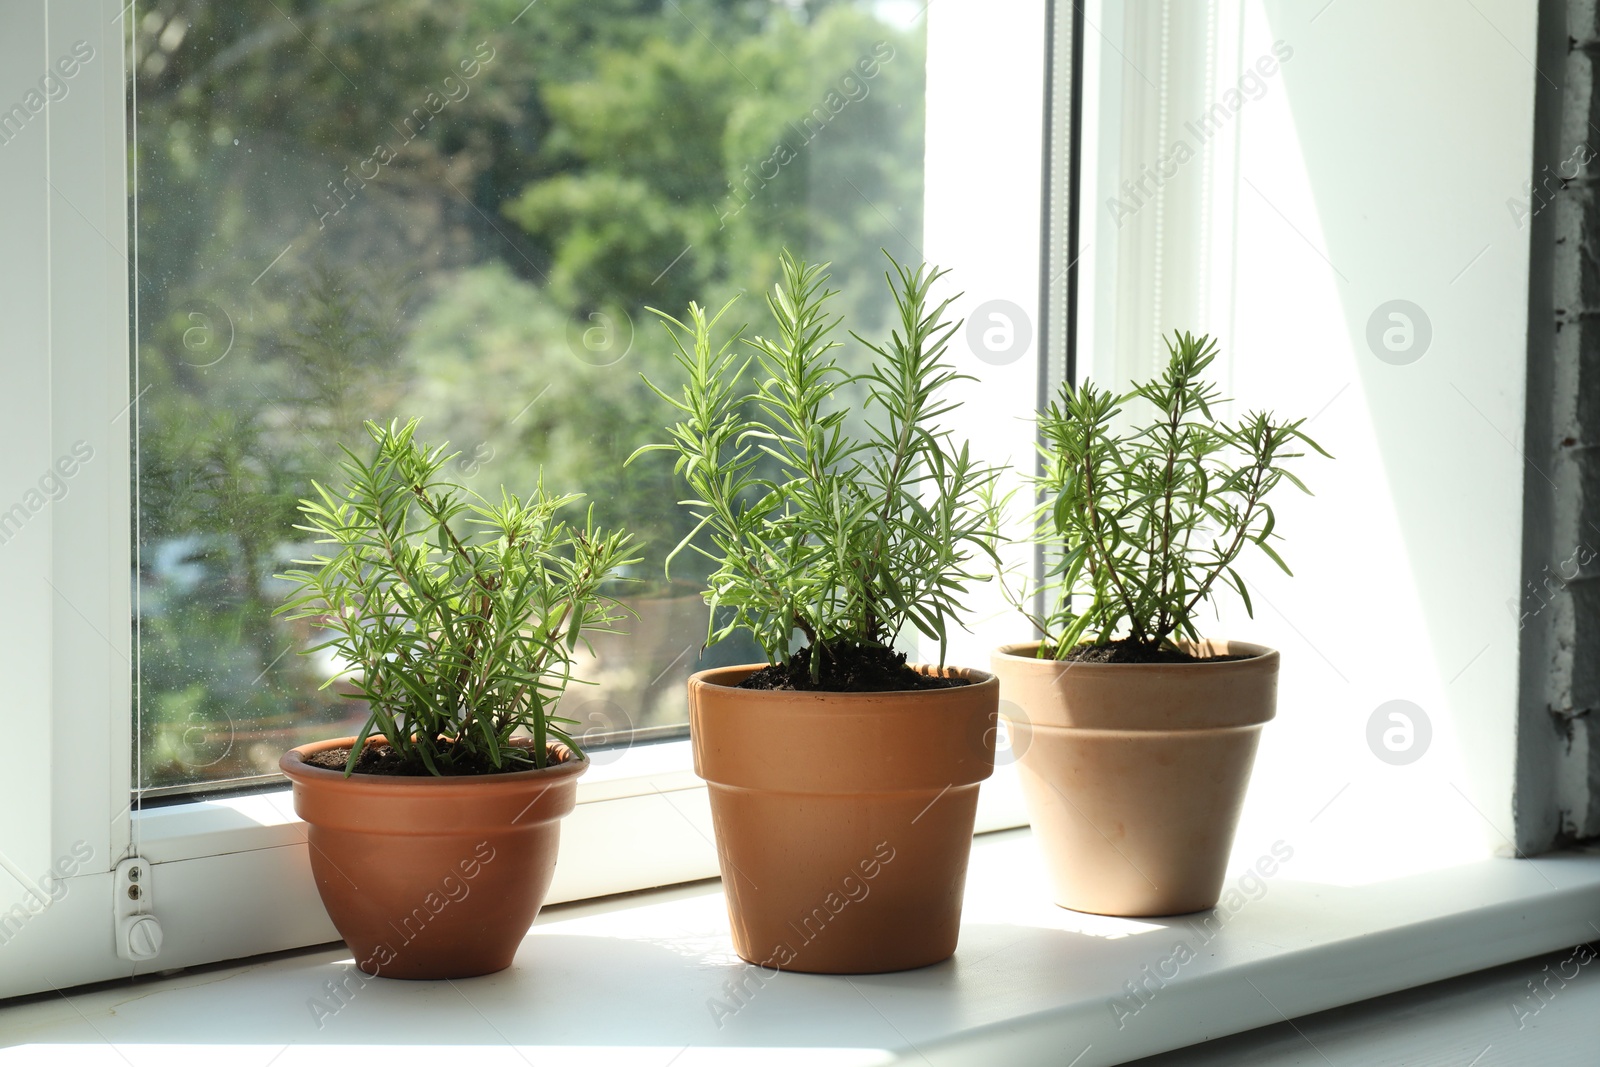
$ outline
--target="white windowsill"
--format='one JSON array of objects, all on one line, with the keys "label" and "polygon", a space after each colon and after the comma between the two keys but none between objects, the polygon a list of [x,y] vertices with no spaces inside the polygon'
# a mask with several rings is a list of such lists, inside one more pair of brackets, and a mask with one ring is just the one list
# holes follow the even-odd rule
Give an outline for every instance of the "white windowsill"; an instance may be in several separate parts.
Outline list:
[{"label": "white windowsill", "polygon": [[[644,1064],[893,1063],[1112,1064],[1593,940],[1600,925],[1600,851],[1581,850],[1529,861],[1493,859],[1380,884],[1346,887],[1293,881],[1286,869],[1203,943],[1197,919],[1125,920],[1079,915],[1050,905],[1031,836],[1021,829],[975,840],[959,949],[954,960],[915,972],[846,978],[790,974],[747,981],[746,1004],[717,1023],[713,1001],[736,1007],[727,985],[753,974],[732,954],[721,888],[713,882],[546,909],[507,973],[446,984],[350,979],[346,1006],[317,1025],[312,998],[337,1006],[324,983],[353,974],[343,947],[301,952],[74,995],[69,1003],[54,994],[0,1009],[0,1063],[42,1062],[66,1051],[75,1063],[344,1063],[350,1046],[393,1046],[384,1063],[437,1062],[457,1049],[480,1063]],[[1118,1028],[1113,1000],[1135,1006],[1123,985],[1158,967],[1181,939],[1197,954]]]},{"label": "white windowsill", "polygon": [[1600,982],[1596,982],[1593,946],[1580,945],[1478,972],[1135,1061],[1134,1067],[1299,1067],[1447,1067],[1594,1067],[1595,1019],[1600,1016]]}]

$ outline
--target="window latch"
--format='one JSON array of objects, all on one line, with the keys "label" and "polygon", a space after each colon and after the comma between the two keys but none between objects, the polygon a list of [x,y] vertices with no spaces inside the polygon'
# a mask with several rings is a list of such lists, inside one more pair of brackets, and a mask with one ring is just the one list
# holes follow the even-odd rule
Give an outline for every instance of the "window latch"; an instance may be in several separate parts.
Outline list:
[{"label": "window latch", "polygon": [[153,865],[139,856],[120,861],[116,869],[114,898],[116,947],[118,956],[123,959],[137,961],[153,959],[159,954],[163,937],[160,923],[153,913],[152,895]]}]

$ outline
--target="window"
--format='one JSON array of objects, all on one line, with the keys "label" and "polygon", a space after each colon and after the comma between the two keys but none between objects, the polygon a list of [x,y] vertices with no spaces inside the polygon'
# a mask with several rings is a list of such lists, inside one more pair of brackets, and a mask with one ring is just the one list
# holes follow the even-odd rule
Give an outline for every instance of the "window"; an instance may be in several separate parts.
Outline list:
[{"label": "window", "polygon": [[342,446],[366,452],[362,423],[422,415],[424,440],[452,443],[457,478],[486,495],[530,491],[542,475],[553,492],[587,492],[600,525],[629,527],[644,544],[644,559],[620,593],[638,617],[628,637],[600,637],[560,709],[591,742],[682,735],[687,715],[683,682],[693,669],[760,658],[747,638],[700,652],[708,614],[699,592],[703,560],[687,551],[664,581],[664,558],[692,530],[669,461],[656,455],[624,468],[634,448],[660,438],[667,409],[640,379],[672,380],[671,347],[648,306],[681,316],[686,303],[744,297],[735,313],[765,331],[764,297],[781,248],[829,262],[851,326],[872,335],[886,326],[882,250],[914,261],[922,238],[924,31],[915,8],[892,4],[585,3],[376,5],[355,12],[331,2],[234,6],[141,0],[130,9],[136,319],[138,784],[145,799],[274,777],[279,754],[293,744],[355,731],[366,713],[328,655],[303,655],[325,632],[272,617],[289,585],[273,576],[312,548],[291,529],[312,481],[336,485]]},{"label": "window", "polygon": [[[983,458],[1027,468],[1043,336],[1058,376],[1071,339],[1078,373],[1117,383],[1148,372],[1158,334],[1177,327],[1221,334],[1224,384],[1239,404],[1305,413],[1338,459],[1306,472],[1318,495],[1279,512],[1296,578],[1251,569],[1256,618],[1226,605],[1218,629],[1255,636],[1285,653],[1279,718],[1266,732],[1236,848],[1249,861],[1282,837],[1295,849],[1291,877],[1341,889],[1511,851],[1519,661],[1523,530],[1528,238],[1505,202],[1524,193],[1535,103],[1534,12],[1506,2],[1429,26],[1448,47],[1415,50],[1411,9],[1336,3],[1316,12],[1247,0],[1196,7],[1099,0],[1085,5],[937,3],[743,6],[670,0],[661,10],[574,4],[415,5],[398,28],[375,6],[102,4],[5,9],[0,70],[36,73],[0,87],[0,134],[5,417],[0,419],[0,654],[13,721],[30,726],[39,751],[0,780],[0,864],[39,907],[3,935],[0,995],[127,975],[109,937],[111,870],[124,855],[150,860],[164,969],[330,940],[284,791],[231,795],[298,735],[335,730],[338,702],[315,695],[318,665],[269,615],[292,502],[364,415],[422,413],[486,486],[526,478],[534,463],[575,480],[574,456],[604,456],[611,481],[584,485],[664,545],[677,519],[659,468],[614,468],[636,439],[633,372],[658,356],[642,306],[729,295],[785,242],[835,265],[852,294],[871,294],[878,246],[957,269],[965,432]],[[709,819],[681,739],[631,745],[591,773],[565,833],[556,899],[712,875]],[[593,731],[674,729],[671,680],[704,619],[655,589],[638,644],[648,662],[628,678],[603,661],[572,711]],[[949,658],[978,665],[1017,628],[998,594],[980,588]],[[1064,180],[1042,134],[1060,132],[1062,64],[1082,49],[1078,178]],[[1393,701],[1405,701],[1415,760],[1387,761],[1368,740]],[[830,117],[791,160],[778,160],[777,142],[821,101]],[[1067,294],[1039,262],[1076,265],[1075,333],[1062,335]],[[1382,339],[1395,300],[1414,306],[1406,357]],[[980,825],[1015,821],[999,776]],[[1046,47],[1047,29],[1080,20],[1080,43]],[[638,92],[672,94],[666,120],[639,105]],[[715,115],[694,109],[707,82],[722,86]],[[984,331],[1009,328],[1022,345],[986,345]],[[1079,187],[1076,238],[1058,227]],[[1435,180],[1443,158],[1463,181]]]},{"label": "window", "polygon": [[[38,814],[0,830],[0,852],[25,901],[69,889],[6,934],[0,996],[328,941],[334,936],[317,902],[287,790],[261,780],[285,745],[340,729],[340,700],[315,689],[332,665],[295,654],[312,639],[273,620],[274,573],[292,553],[292,505],[369,416],[422,414],[430,434],[463,450],[461,474],[481,487],[545,476],[589,489],[605,519],[635,525],[653,544],[639,577],[654,580],[680,520],[668,470],[617,465],[661,420],[636,378],[663,350],[645,307],[742,295],[740,315],[762,330],[761,294],[780,247],[831,261],[854,325],[882,322],[880,246],[901,259],[960,264],[958,314],[999,299],[1034,317],[1043,61],[1040,8],[985,18],[955,7],[942,26],[912,3],[421,5],[403,12],[327,5],[103,4],[5,12],[4,69],[45,71],[80,43],[91,55],[29,127],[0,147],[7,273],[19,312],[0,325],[8,349],[48,355],[7,378],[5,499],[22,499],[59,460],[77,462],[66,488],[0,548],[10,638],[3,651],[19,713],[50,724],[48,754],[0,785],[6,809]],[[624,660],[605,647],[570,710],[591,741],[619,738],[586,777],[565,828],[554,901],[715,875],[708,806],[682,737],[682,685],[707,619],[696,601],[658,583],[639,586],[640,631]],[[968,437],[989,462],[1026,454],[1033,359],[1026,340],[970,388]],[[136,854],[150,864],[149,892],[166,941],[152,965],[117,959],[105,906],[117,861]],[[950,659],[982,665],[1008,622],[981,598]],[[980,828],[1020,823],[1020,800],[1003,773],[982,801]],[[966,142],[975,123],[1004,137],[1001,174]],[[974,188],[994,191],[995,213],[968,212]]]}]

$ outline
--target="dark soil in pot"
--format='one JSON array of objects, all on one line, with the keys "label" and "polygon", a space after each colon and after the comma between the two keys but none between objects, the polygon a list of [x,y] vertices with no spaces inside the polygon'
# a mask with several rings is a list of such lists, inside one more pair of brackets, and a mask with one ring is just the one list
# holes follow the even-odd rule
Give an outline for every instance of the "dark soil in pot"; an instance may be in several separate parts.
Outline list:
[{"label": "dark soil in pot", "polygon": [[[381,743],[368,745],[357,762],[353,773],[402,777],[434,777],[424,764],[403,759],[390,745]],[[504,774],[538,769],[531,761],[507,762],[504,766],[496,767],[485,757],[481,755],[466,761],[458,757],[454,762],[440,765],[441,777],[457,777]],[[350,746],[320,751],[305,757],[304,762],[312,766],[343,772],[348,761]],[[551,745],[548,752],[546,765],[552,767],[565,762],[573,754],[563,745]]]},{"label": "dark soil in pot", "polygon": [[766,666],[739,683],[738,688],[760,690],[833,692],[888,692],[952,688],[970,684],[965,678],[922,673],[907,665],[905,653],[881,646],[843,644],[822,647],[820,678],[812,679],[811,660],[816,650],[809,646],[794,653],[786,664]]},{"label": "dark soil in pot", "polygon": [[1115,663],[1190,663],[1235,661],[1253,657],[1243,655],[1196,656],[1177,648],[1163,647],[1159,643],[1135,641],[1129,637],[1102,644],[1083,644],[1074,648],[1057,662]]}]

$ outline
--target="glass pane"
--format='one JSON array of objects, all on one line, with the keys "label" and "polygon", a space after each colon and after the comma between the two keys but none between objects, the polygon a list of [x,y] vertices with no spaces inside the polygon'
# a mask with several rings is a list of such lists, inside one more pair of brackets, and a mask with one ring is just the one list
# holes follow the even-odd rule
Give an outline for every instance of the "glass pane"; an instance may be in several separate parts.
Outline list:
[{"label": "glass pane", "polygon": [[[839,310],[859,333],[883,332],[888,304],[880,248],[915,262],[921,240],[924,64],[921,5],[830,0],[505,0],[406,0],[365,6],[321,0],[139,1],[131,25],[138,424],[137,523],[139,780],[158,793],[270,774],[285,747],[351,732],[365,715],[328,654],[300,655],[320,634],[271,616],[287,587],[273,576],[309,548],[294,531],[297,499],[335,476],[341,445],[363,449],[362,420],[422,416],[424,440],[452,443],[459,480],[483,493],[530,490],[541,466],[550,489],[588,492],[602,524],[625,524],[648,544],[627,600],[640,616],[629,637],[599,640],[561,707],[593,741],[685,723],[684,677],[700,667],[759,659],[753,644],[733,641],[701,653],[708,613],[696,590],[705,569],[686,552],[663,581],[663,557],[688,532],[668,458],[653,455],[624,470],[621,463],[640,443],[659,438],[670,411],[641,385],[640,372],[673,380],[666,338],[647,305],[680,313],[691,297],[714,305],[749,288],[733,318],[763,332],[780,248],[832,263]],[[847,338],[842,359],[858,370],[865,349]]]}]

